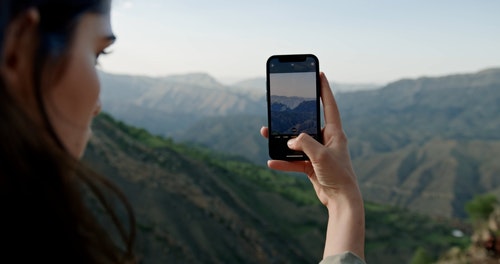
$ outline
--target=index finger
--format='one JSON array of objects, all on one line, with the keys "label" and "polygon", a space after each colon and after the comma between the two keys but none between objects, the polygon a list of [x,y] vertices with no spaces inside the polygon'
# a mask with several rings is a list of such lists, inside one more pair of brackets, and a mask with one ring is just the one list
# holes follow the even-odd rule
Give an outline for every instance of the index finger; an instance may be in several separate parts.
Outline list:
[{"label": "index finger", "polygon": [[269,136],[269,131],[267,127],[263,126],[264,127],[261,127],[260,131],[261,135],[265,138],[268,138]]},{"label": "index finger", "polygon": [[321,97],[324,109],[325,124],[332,124],[336,127],[340,129],[342,126],[340,114],[338,107],[328,81],[325,74],[322,72],[320,73],[321,93]]}]

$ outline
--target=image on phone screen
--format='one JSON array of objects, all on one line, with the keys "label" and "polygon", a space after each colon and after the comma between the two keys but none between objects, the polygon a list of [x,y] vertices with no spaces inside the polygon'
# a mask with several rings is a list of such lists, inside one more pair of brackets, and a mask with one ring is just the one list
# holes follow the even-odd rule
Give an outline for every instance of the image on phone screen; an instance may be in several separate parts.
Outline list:
[{"label": "image on phone screen", "polygon": [[270,99],[271,105],[271,136],[284,135],[297,135],[301,133],[315,134],[317,130],[316,115],[316,76],[315,72],[295,72],[291,73],[274,73],[270,74],[270,86],[272,86]]}]

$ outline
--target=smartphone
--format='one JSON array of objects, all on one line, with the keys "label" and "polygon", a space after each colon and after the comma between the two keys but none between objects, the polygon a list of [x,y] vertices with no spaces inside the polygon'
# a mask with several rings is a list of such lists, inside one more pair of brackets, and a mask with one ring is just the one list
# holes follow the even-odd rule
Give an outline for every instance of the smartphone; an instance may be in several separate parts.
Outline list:
[{"label": "smartphone", "polygon": [[268,58],[266,65],[266,75],[267,97],[268,120],[269,136],[268,142],[269,146],[269,155],[271,159],[292,161],[295,160],[308,160],[307,155],[302,152],[291,150],[287,145],[288,140],[297,136],[302,133],[306,133],[322,143],[321,133],[320,114],[320,95],[319,62],[317,57],[312,54],[287,54],[285,55],[274,55]]}]

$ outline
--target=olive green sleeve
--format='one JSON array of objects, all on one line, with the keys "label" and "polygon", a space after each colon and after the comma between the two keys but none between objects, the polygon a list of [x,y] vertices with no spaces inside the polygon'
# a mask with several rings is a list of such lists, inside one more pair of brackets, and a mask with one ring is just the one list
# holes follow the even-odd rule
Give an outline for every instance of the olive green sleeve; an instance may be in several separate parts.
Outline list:
[{"label": "olive green sleeve", "polygon": [[350,252],[346,252],[344,253],[331,256],[330,256],[324,259],[319,263],[321,264],[366,264],[363,260],[356,255]]}]

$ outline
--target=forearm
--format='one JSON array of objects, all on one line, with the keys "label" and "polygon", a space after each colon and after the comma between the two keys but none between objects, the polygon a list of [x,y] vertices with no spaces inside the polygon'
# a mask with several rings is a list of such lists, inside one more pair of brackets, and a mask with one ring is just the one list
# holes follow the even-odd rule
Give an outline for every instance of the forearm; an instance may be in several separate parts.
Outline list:
[{"label": "forearm", "polygon": [[348,195],[338,194],[328,202],[327,207],[329,216],[328,221],[326,238],[324,254],[323,258],[333,255],[349,251],[364,259],[365,222],[363,201],[359,190],[356,190]]}]

